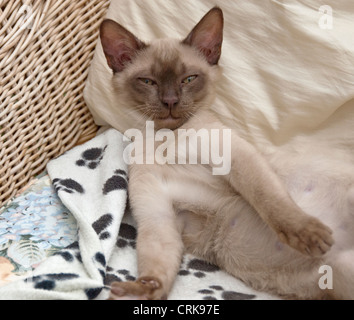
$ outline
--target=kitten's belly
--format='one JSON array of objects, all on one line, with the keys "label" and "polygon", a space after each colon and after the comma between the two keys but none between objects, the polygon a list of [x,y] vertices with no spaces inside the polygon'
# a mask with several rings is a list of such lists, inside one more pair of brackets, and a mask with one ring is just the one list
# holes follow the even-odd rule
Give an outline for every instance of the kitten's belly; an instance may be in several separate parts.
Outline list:
[{"label": "kitten's belly", "polygon": [[302,261],[303,257],[293,249],[281,243],[273,230],[263,221],[249,204],[238,194],[232,190],[222,178],[213,176],[208,179],[199,180],[202,174],[195,169],[196,176],[192,177],[189,169],[188,174],[184,176],[180,174],[169,182],[169,190],[173,196],[175,206],[178,216],[178,221],[182,228],[183,241],[188,252],[202,257],[212,263],[223,265],[225,257],[233,262],[234,266],[246,266],[250,270],[260,270],[266,265],[276,268],[297,255]]},{"label": "kitten's belly", "polygon": [[[274,231],[268,227],[249,204],[229,185],[224,177],[212,176],[205,168],[198,166],[179,166],[174,169],[174,174],[169,173],[168,186],[169,194],[172,195],[179,220],[184,229],[183,234],[187,250],[193,253],[202,256],[212,262],[216,262],[216,251],[225,253],[230,250],[227,254],[230,258],[235,256],[235,253],[240,253],[240,266],[250,260],[249,264],[255,266],[255,261],[260,261],[275,265],[281,263],[279,257],[283,262],[285,250],[290,254],[296,251],[292,249],[284,250],[285,245],[281,244]],[[254,261],[252,252],[258,252]]]},{"label": "kitten's belly", "polygon": [[[194,252],[218,249],[225,253],[225,247],[230,249],[230,255],[234,252],[241,253],[242,264],[249,259],[249,265],[256,266],[255,262],[274,266],[281,265],[296,258],[301,261],[305,258],[295,250],[281,243],[273,230],[267,226],[250,205],[238,194],[234,191],[223,177],[217,176],[212,176],[206,168],[199,166],[179,166],[174,171],[173,178],[169,180],[168,187],[177,206],[176,210],[197,212],[199,216],[199,225],[194,221],[185,231],[191,234],[198,234],[198,238],[194,238],[195,243],[190,245]],[[330,179],[324,179],[311,170],[311,175],[303,170],[295,171],[282,178],[295,202],[307,213],[318,218],[332,228],[336,242],[334,250],[340,249],[345,244],[354,244],[353,220],[354,210],[354,204],[352,208],[353,212],[348,211],[347,189],[337,181]],[[185,225],[189,223],[190,216],[184,215]],[[203,221],[202,216],[209,218]],[[252,253],[257,253],[254,257]]]}]

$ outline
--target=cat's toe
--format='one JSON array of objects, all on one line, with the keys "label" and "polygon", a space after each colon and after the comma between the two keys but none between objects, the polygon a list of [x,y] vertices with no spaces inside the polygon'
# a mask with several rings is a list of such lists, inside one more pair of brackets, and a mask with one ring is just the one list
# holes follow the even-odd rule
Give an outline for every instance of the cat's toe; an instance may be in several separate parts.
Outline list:
[{"label": "cat's toe", "polygon": [[144,293],[140,288],[135,282],[113,282],[111,285],[111,289],[110,294],[108,300],[147,300],[147,298],[144,294]]},{"label": "cat's toe", "polygon": [[110,295],[108,300],[147,300],[160,299],[164,298],[161,293],[162,289],[161,282],[157,278],[153,277],[142,277],[136,281],[120,282],[112,282],[111,287]]},{"label": "cat's toe", "polygon": [[324,255],[328,251],[329,251],[334,242],[331,229],[329,228],[318,220],[314,218],[310,217],[310,218],[301,222],[297,228],[290,230],[283,231],[279,233],[279,238],[290,246],[304,254],[315,257]]},{"label": "cat's toe", "polygon": [[308,254],[312,256],[319,256],[323,255],[330,250],[331,246],[334,244],[334,240],[332,236],[332,230],[323,224],[319,220],[314,219],[310,221],[309,220],[308,224],[301,234],[301,237],[304,243],[306,243],[308,250]]}]

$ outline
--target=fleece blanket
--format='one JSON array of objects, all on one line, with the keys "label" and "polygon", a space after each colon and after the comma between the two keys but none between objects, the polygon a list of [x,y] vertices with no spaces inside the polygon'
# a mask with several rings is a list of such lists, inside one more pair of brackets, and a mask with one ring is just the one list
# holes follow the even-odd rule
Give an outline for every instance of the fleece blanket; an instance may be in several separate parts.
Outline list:
[{"label": "fleece blanket", "polygon": [[[71,150],[48,164],[47,169],[53,184],[61,200],[76,220],[78,231],[77,239],[73,243],[44,260],[30,275],[0,287],[0,299],[108,299],[111,281],[120,281],[135,280],[137,276],[137,266],[135,245],[137,232],[135,222],[127,208],[127,188],[128,182],[127,167],[123,160],[123,150],[125,146],[122,135],[114,129],[110,129],[86,143]],[[248,299],[275,299],[276,297],[253,290],[215,266],[189,254],[185,254],[174,286],[168,299],[182,300],[223,299],[229,300]]]}]

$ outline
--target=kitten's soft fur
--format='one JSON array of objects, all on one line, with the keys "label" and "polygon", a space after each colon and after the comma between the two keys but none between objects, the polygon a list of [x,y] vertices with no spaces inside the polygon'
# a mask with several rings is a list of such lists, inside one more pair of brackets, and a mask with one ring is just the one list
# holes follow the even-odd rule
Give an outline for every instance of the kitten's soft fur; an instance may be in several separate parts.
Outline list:
[{"label": "kitten's soft fur", "polygon": [[[129,169],[129,188],[130,204],[138,226],[137,250],[139,279],[134,282],[112,283],[111,299],[137,298],[142,299],[159,299],[166,298],[173,284],[180,265],[182,254],[186,250],[212,263],[216,264],[253,287],[289,298],[354,298],[354,169],[336,160],[323,161],[323,157],[290,154],[286,152],[263,156],[250,144],[232,132],[231,161],[231,172],[223,177],[210,174],[214,165],[158,165],[131,165]],[[118,104],[126,108],[126,112],[136,119],[136,126],[144,132],[145,120],[154,120],[155,129],[168,128],[177,133],[177,128],[211,129],[223,129],[223,125],[208,109],[214,98],[213,87],[219,76],[218,61],[220,57],[223,34],[223,16],[220,8],[212,8],[183,41],[171,39],[156,40],[147,45],[114,21],[106,20],[101,25],[101,40],[108,64],[113,71]],[[329,265],[333,270],[333,289],[324,290],[319,287],[319,280],[322,275],[319,271],[321,265]]]}]

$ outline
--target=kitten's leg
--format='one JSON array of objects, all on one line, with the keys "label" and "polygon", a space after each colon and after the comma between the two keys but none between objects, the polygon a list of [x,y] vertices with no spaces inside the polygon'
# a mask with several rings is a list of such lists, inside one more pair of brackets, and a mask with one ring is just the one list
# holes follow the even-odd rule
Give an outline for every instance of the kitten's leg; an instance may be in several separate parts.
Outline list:
[{"label": "kitten's leg", "polygon": [[176,215],[168,194],[153,175],[138,175],[138,178],[131,173],[129,191],[130,203],[134,217],[138,224],[137,248],[138,270],[139,278],[134,282],[116,282],[112,284],[110,299],[162,299],[166,298],[173,284],[181,263],[183,249],[183,245],[180,233],[177,226]]},{"label": "kitten's leg", "polygon": [[[305,213],[292,199],[287,191],[285,186],[263,157],[252,145],[232,131],[231,136],[231,141],[224,141],[224,135],[219,135],[219,140],[214,140],[211,151],[219,150],[220,145],[230,149],[230,163],[231,169],[229,174],[225,176],[234,189],[241,194],[258,213],[263,220],[276,232],[281,240],[304,254],[312,256],[320,256],[327,252],[333,244],[332,231],[317,219]],[[213,128],[231,130],[216,122],[209,122],[201,116],[195,120],[201,122],[203,127],[208,130],[211,136]],[[211,162],[213,169],[219,167]],[[228,154],[227,150],[223,150],[223,155]],[[189,124],[192,127],[194,123]]]},{"label": "kitten's leg", "polygon": [[[281,180],[272,169],[264,157],[248,142],[237,135],[236,132],[231,130],[216,120],[214,116],[206,112],[200,114],[187,123],[189,128],[204,128],[203,132],[208,132],[211,144],[209,144],[209,139],[202,139],[203,148],[208,148],[211,146],[211,158],[216,154],[220,154],[220,146],[222,146],[223,162],[223,166],[229,162],[231,168],[229,173],[224,176],[233,188],[256,210],[259,215],[277,234],[282,241],[290,246],[306,255],[315,256],[320,256],[327,252],[333,244],[332,231],[325,225],[316,218],[307,214],[293,201]],[[218,131],[226,129],[213,140],[213,129]],[[214,164],[212,159],[211,164],[212,169],[220,169],[220,164]],[[231,136],[226,133],[231,131]]]},{"label": "kitten's leg", "polygon": [[282,182],[265,160],[249,143],[235,135],[232,135],[232,168],[229,176],[229,180],[231,184],[256,210],[262,219],[271,227],[275,230],[281,240],[296,249],[305,254],[312,256],[318,256],[327,252],[333,244],[332,231],[317,219],[303,212],[291,198]]}]

